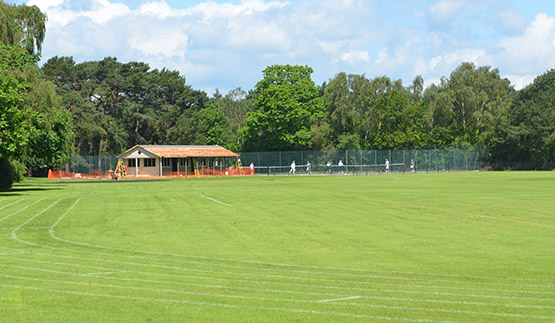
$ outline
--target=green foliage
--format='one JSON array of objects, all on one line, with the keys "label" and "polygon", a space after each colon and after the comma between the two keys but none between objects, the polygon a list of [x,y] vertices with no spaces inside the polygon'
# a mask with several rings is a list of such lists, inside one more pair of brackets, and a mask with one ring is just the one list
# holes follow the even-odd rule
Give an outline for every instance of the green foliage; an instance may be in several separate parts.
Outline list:
[{"label": "green foliage", "polygon": [[8,46],[0,43],[0,157],[8,158],[17,157],[28,142],[33,130],[28,121],[31,111],[21,107],[28,89],[29,85],[22,73],[24,69],[34,62],[33,58],[22,49],[18,47]]},{"label": "green foliage", "polygon": [[375,110],[380,120],[376,131],[373,136],[372,147],[379,149],[392,149],[397,150],[417,148],[427,142],[427,136],[425,126],[423,123],[423,116],[426,110],[426,106],[421,103],[410,104],[408,94],[395,91],[384,93],[378,100],[375,106]]},{"label": "green foliage", "polygon": [[[511,105],[515,94],[508,81],[499,77],[499,70],[463,63],[438,84],[424,89],[423,77],[417,76],[407,88],[399,80],[392,80],[385,76],[369,79],[362,75],[340,73],[319,88],[311,80],[312,68],[305,66],[275,65],[263,70],[263,78],[250,93],[237,88],[224,95],[217,91],[210,100],[204,92],[192,90],[177,71],[151,70],[147,64],[137,62],[121,63],[114,58],[77,64],[69,57],[53,57],[43,67],[43,71],[56,86],[56,90],[70,114],[75,127],[75,145],[77,153],[85,155],[116,154],[137,143],[164,144],[217,144],[235,151],[259,151],[317,149],[413,149],[435,147],[481,148],[482,160],[498,163],[503,158],[522,160],[536,168],[550,168],[554,144],[550,130],[549,99],[554,95],[546,93],[540,108],[535,112],[528,111],[529,102],[516,101],[521,107]],[[512,118],[517,115],[526,122]]]},{"label": "green foliage", "polygon": [[242,133],[248,114],[252,109],[253,103],[255,99],[253,94],[249,94],[240,88],[229,91],[224,97],[217,91],[214,95],[214,99],[221,108],[225,114],[226,122],[229,128],[227,132],[229,136],[229,140],[225,147],[233,151],[239,151],[243,144],[243,140]]},{"label": "green foliage", "polygon": [[230,129],[228,125],[228,120],[223,110],[217,102],[211,102],[203,109],[200,112],[199,132],[204,138],[204,143],[210,145],[218,145],[226,147],[229,147],[230,141]]},{"label": "green foliage", "polygon": [[27,166],[23,163],[17,160],[11,160],[10,163],[12,167],[13,173],[13,178],[14,182],[20,182],[24,180],[25,179],[25,175],[27,171]]},{"label": "green foliage", "polygon": [[411,87],[407,89],[403,87],[401,81],[392,82],[388,77],[380,77],[370,80],[363,75],[348,75],[344,73],[340,73],[325,86],[323,95],[327,110],[327,122],[321,122],[321,125],[330,125],[322,128],[316,127],[312,131],[319,131],[318,138],[324,137],[318,141],[323,143],[321,147],[335,147],[342,149],[374,148],[379,149],[401,149],[422,147],[427,144],[426,125],[424,117],[427,107],[421,102],[422,78],[418,76]]},{"label": "green foliage", "polygon": [[430,108],[430,119],[432,131],[432,142],[436,145],[459,145],[467,143],[473,146],[483,141],[483,135],[492,129],[494,125],[494,116],[502,112],[510,103],[509,98],[512,91],[509,80],[500,78],[498,69],[491,70],[489,66],[477,67],[471,63],[464,63],[452,72],[449,79],[442,79],[440,85],[428,88],[424,93],[424,99]]},{"label": "green foliage", "polygon": [[71,115],[68,110],[62,107],[61,103],[61,99],[57,94],[53,83],[44,79],[38,67],[34,66],[26,70],[27,79],[31,81],[31,89],[25,97],[24,105],[33,112],[28,122],[33,126],[34,131],[20,159],[30,168],[40,168],[46,165],[58,165],[68,161],[73,154],[74,150],[74,138],[73,125],[71,119]]},{"label": "green foliage", "polygon": [[[210,126],[200,113],[209,100],[204,92],[196,91],[185,85],[185,79],[176,71],[152,69],[146,64],[139,62],[120,63],[116,58],[108,57],[101,61],[85,62],[77,65],[71,57],[53,57],[46,62],[42,69],[49,79],[56,84],[56,90],[62,98],[62,102],[70,112],[75,129],[75,149],[78,154],[87,155],[115,155],[136,144],[204,144],[207,140],[205,136]],[[211,134],[211,141],[221,141],[214,138],[215,134]]]},{"label": "green foliage", "polygon": [[46,20],[46,15],[42,13],[36,5],[30,6],[22,5],[16,6],[7,4],[0,0],[0,42],[12,46],[19,46],[25,49],[29,55],[40,54],[40,53],[46,30],[45,24]]},{"label": "green foliage", "polygon": [[14,181],[14,177],[13,170],[12,166],[9,161],[4,158],[0,157],[0,191],[9,189],[11,188]]},{"label": "green foliage", "polygon": [[264,77],[256,86],[255,91],[259,94],[246,121],[244,145],[244,150],[290,150],[308,148],[311,144],[310,126],[323,115],[324,105],[318,89],[310,77],[313,71],[309,66],[274,65],[267,68],[263,71]]},{"label": "green foliage", "polygon": [[505,113],[497,117],[497,126],[485,144],[489,149],[489,161],[499,168],[526,169],[555,169],[555,69],[553,69],[536,78],[532,84],[517,93],[513,103]]}]

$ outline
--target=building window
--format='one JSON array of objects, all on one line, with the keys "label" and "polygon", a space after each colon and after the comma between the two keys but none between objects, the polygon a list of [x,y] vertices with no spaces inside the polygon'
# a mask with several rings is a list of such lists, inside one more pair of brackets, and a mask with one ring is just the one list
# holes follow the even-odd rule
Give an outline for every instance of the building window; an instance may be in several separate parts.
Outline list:
[{"label": "building window", "polygon": [[171,167],[171,160],[167,158],[163,158],[165,159],[162,159],[162,166],[165,167]]},{"label": "building window", "polygon": [[136,160],[134,159],[128,159],[127,162],[127,166],[130,167],[136,167]]},{"label": "building window", "polygon": [[183,167],[188,167],[188,162],[187,158],[181,158],[180,161],[180,166]]},{"label": "building window", "polygon": [[144,159],[144,167],[156,167],[156,159],[152,158],[148,159]]}]

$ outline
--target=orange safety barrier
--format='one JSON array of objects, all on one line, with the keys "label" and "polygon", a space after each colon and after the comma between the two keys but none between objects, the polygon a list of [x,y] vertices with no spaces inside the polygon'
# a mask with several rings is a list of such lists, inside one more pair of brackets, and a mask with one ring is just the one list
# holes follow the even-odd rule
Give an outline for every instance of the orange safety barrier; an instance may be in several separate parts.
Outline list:
[{"label": "orange safety barrier", "polygon": [[61,179],[104,179],[109,177],[108,173],[103,171],[95,170],[92,171],[92,174],[82,173],[78,173],[63,171],[55,171],[49,170],[48,173],[48,180]]},{"label": "orange safety barrier", "polygon": [[[255,172],[248,167],[228,167],[230,168],[220,169],[202,168],[198,170],[198,176],[193,172],[164,172],[161,176],[151,173],[143,171],[139,171],[137,175],[133,172],[129,171],[126,178],[157,178],[164,177],[168,178],[191,177],[208,177],[241,176],[254,176]],[[64,179],[67,180],[71,179],[74,180],[101,179],[116,179],[113,171],[92,170],[91,174],[62,171],[56,171],[48,170],[48,180]]]}]

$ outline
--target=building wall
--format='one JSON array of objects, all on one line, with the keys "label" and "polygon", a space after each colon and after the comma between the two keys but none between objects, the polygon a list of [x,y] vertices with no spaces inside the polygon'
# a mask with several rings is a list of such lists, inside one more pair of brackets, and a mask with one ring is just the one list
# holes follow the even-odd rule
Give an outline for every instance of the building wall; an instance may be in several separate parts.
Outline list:
[{"label": "building wall", "polygon": [[[128,176],[160,176],[160,158],[125,158],[125,163],[128,167]],[[139,164],[135,166],[132,165],[135,161]]]}]

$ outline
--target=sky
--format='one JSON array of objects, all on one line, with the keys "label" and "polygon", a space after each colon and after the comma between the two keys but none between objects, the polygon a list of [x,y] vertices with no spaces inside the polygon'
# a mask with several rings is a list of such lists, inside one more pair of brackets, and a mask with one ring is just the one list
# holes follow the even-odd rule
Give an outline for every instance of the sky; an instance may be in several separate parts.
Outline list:
[{"label": "sky", "polygon": [[245,0],[21,0],[4,0],[8,3],[36,5],[48,16],[46,37],[43,45],[41,65],[53,56],[72,56],[76,62],[101,60],[105,57],[116,57],[120,62],[139,61],[148,63],[151,68],[177,70],[185,77],[188,85],[211,94],[217,89],[222,93],[240,87],[245,90],[253,89],[263,76],[262,71],[268,66],[276,64],[307,65],[313,68],[312,78],[318,86],[334,77],[337,73],[362,74],[369,78],[385,75],[393,79],[402,79],[406,87],[419,75],[423,77],[425,85],[436,84],[463,62],[499,69],[501,77],[508,78],[517,90],[529,84],[538,76],[555,67],[555,1],[551,0]]}]

